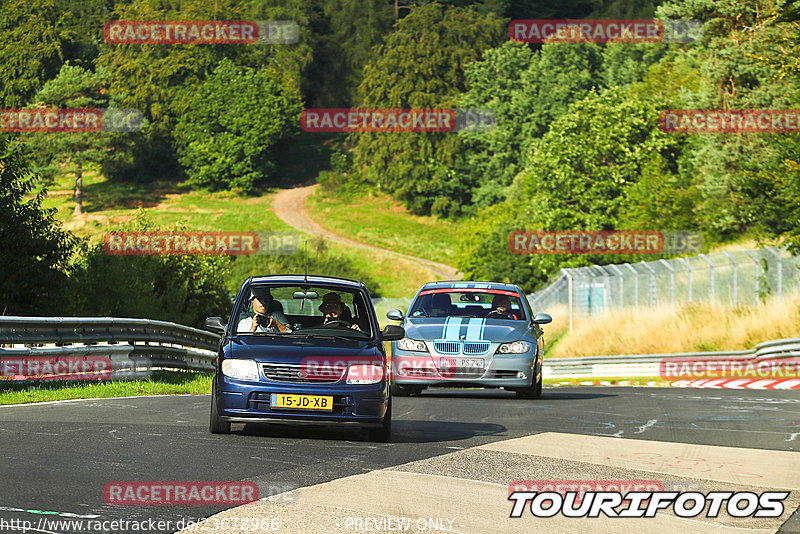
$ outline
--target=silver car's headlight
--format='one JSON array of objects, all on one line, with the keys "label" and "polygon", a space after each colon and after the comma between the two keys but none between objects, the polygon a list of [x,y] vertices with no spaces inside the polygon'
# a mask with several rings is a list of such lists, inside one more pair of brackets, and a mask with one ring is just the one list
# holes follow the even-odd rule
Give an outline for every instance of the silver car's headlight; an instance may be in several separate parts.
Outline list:
[{"label": "silver car's headlight", "polygon": [[400,350],[409,351],[424,352],[428,352],[426,344],[422,341],[415,340],[407,338],[403,338],[397,341],[397,346]]},{"label": "silver car's headlight", "polygon": [[226,376],[236,379],[254,381],[258,381],[259,379],[258,367],[256,361],[252,360],[234,359],[225,359],[222,363],[222,373]]},{"label": "silver car's headlight", "polygon": [[524,341],[517,341],[510,343],[504,343],[498,346],[497,352],[503,354],[518,354],[528,352],[532,347],[531,343]]}]

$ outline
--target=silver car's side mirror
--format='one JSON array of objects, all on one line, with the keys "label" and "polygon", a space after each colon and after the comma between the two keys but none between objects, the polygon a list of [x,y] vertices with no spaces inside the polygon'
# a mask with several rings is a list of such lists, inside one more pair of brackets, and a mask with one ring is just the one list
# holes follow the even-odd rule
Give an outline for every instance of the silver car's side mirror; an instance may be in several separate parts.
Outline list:
[{"label": "silver car's side mirror", "polygon": [[552,317],[547,314],[543,313],[536,313],[533,319],[533,323],[536,324],[546,324],[552,322]]},{"label": "silver car's side mirror", "polygon": [[387,312],[386,317],[391,320],[400,321],[404,320],[404,315],[402,311],[398,309],[392,309]]}]

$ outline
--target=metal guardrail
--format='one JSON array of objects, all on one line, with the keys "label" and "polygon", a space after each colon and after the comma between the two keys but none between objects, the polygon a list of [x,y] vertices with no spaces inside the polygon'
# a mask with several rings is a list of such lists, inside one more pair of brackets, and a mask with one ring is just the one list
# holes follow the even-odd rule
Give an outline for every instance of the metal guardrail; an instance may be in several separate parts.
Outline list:
[{"label": "metal guardrail", "polygon": [[660,375],[659,363],[665,358],[689,358],[701,361],[712,361],[720,359],[750,361],[756,362],[778,358],[800,357],[800,338],[788,338],[761,343],[753,349],[740,351],[726,351],[650,354],[578,357],[572,358],[544,359],[543,376],[547,378],[559,378],[582,377],[591,378],[640,376],[645,377]]},{"label": "metal guardrail", "polygon": [[220,337],[214,333],[169,322],[141,319],[89,317],[36,317],[2,316],[0,320],[0,345],[10,345],[10,347],[0,347],[0,374],[8,375],[7,368],[2,362],[16,362],[38,358],[52,362],[88,360],[99,356],[108,358],[111,362],[110,379],[135,379],[145,377],[155,368],[167,368],[206,371],[213,370]]},{"label": "metal guardrail", "polygon": [[[0,320],[0,345],[12,345],[0,348],[0,368],[4,359],[37,358],[87,358],[99,356],[108,357],[112,363],[111,379],[140,378],[147,375],[155,367],[205,371],[213,370],[219,338],[217,334],[169,322],[140,319],[85,317],[67,318],[2,316]],[[545,357],[543,373],[546,378],[591,377],[659,376],[659,364],[663,358],[692,358],[701,360],[736,359],[754,362],[779,358],[800,357],[800,338],[789,338],[762,343],[752,350],[601,356],[551,359]]]}]

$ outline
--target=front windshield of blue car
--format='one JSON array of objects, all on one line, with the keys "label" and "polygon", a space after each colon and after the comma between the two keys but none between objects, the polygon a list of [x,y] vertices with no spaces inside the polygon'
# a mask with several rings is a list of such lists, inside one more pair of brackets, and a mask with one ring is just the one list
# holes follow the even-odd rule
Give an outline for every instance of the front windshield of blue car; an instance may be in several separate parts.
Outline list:
[{"label": "front windshield of blue car", "polygon": [[236,313],[236,335],[247,335],[269,334],[278,335],[326,335],[359,339],[367,339],[373,337],[373,330],[368,310],[369,306],[362,292],[357,289],[288,285],[263,285],[253,284],[247,289]]}]

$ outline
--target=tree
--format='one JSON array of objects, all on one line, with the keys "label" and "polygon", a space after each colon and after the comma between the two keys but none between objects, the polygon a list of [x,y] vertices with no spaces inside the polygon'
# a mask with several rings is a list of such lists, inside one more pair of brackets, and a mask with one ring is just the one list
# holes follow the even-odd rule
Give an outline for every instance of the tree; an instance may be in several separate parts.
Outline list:
[{"label": "tree", "polygon": [[26,0],[4,0],[0,5],[0,83],[0,107],[11,108],[23,106],[47,80],[57,73],[62,57],[61,45],[63,36],[58,26],[61,15],[55,0],[44,0],[33,2]]},{"label": "tree", "polygon": [[[83,216],[83,174],[88,163],[101,163],[108,153],[111,140],[111,134],[94,131],[85,132],[45,132],[26,135],[25,141],[36,154],[36,159],[41,162],[48,162],[40,169],[50,174],[59,171],[75,174],[74,197],[75,201],[74,216]],[[109,77],[108,72],[101,68],[94,72],[65,63],[55,78],[46,83],[33,99],[36,107],[53,108],[107,108],[111,100],[110,96],[105,92]]]},{"label": "tree", "polygon": [[[363,80],[359,88],[360,108],[452,108],[456,95],[466,90],[464,69],[466,65],[479,59],[482,51],[499,43],[504,36],[505,26],[495,15],[480,15],[471,9],[449,7],[433,4],[415,8],[400,21],[395,32],[388,36],[386,43],[377,47],[375,59],[365,67]],[[361,175],[361,179],[399,197],[413,212],[441,214],[457,213],[459,206],[469,202],[470,188],[452,169],[459,152],[458,136],[452,133],[365,133],[353,134],[355,168]]]},{"label": "tree", "polygon": [[0,270],[3,274],[0,278],[0,314],[48,314],[42,305],[51,306],[57,301],[66,278],[66,273],[74,242],[70,234],[64,232],[54,218],[55,210],[42,209],[42,202],[47,192],[39,188],[39,179],[30,171],[18,145],[13,145],[6,136],[0,134]]},{"label": "tree", "polygon": [[257,182],[267,182],[274,168],[275,148],[280,141],[290,138],[299,131],[299,116],[302,109],[300,98],[295,89],[283,85],[272,77],[268,71],[236,66],[225,58],[198,89],[176,128],[177,138],[181,144],[180,159],[189,176],[189,183],[214,189],[234,189],[251,192]]}]

